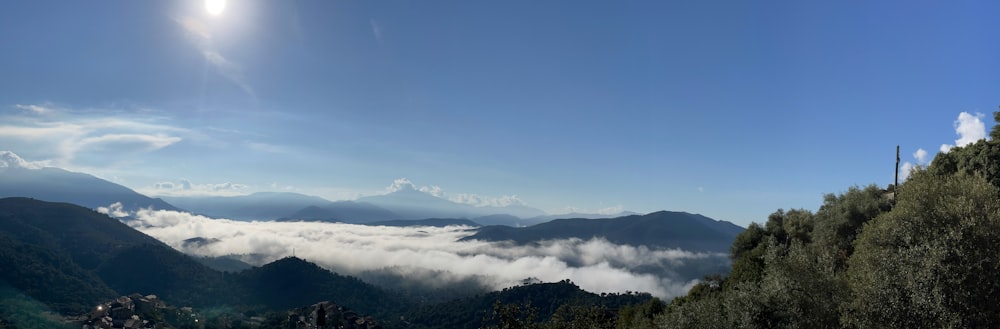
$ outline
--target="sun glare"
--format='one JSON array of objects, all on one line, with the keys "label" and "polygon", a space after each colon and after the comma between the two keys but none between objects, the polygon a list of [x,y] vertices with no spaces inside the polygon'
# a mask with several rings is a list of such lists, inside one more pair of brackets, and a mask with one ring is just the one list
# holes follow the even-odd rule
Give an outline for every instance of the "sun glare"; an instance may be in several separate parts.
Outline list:
[{"label": "sun glare", "polygon": [[205,6],[208,13],[214,16],[218,16],[223,12],[226,6],[226,0],[205,0]]}]

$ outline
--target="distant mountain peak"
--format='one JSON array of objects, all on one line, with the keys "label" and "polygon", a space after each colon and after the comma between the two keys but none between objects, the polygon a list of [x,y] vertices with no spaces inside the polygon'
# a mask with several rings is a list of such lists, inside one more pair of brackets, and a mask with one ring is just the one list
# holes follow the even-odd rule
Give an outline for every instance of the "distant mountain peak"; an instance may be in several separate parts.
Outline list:
[{"label": "distant mountain peak", "polygon": [[132,211],[145,208],[172,210],[178,209],[160,199],[154,199],[138,193],[124,186],[88,174],[69,171],[54,167],[44,167],[35,162],[25,161],[14,153],[9,151],[0,151],[0,182],[0,197],[28,197],[47,201],[72,203],[94,209],[120,203],[125,211]]},{"label": "distant mountain peak", "polygon": [[5,151],[0,151],[0,168],[10,168],[33,169],[40,169],[42,166],[35,163],[29,162],[25,160],[13,152],[4,150]]}]

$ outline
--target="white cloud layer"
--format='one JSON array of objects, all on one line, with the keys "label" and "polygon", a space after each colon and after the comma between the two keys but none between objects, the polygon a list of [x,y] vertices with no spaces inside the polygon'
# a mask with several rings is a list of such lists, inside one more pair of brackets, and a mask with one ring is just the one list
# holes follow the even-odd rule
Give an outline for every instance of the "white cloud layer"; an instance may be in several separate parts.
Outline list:
[{"label": "white cloud layer", "polygon": [[[446,270],[451,278],[437,277],[427,284],[448,284],[448,280],[487,276],[485,284],[498,288],[514,285],[521,280],[531,277],[548,282],[569,279],[588,291],[597,292],[644,291],[665,299],[684,294],[696,281],[682,281],[632,270],[641,267],[657,266],[668,268],[679,266],[685,262],[716,257],[724,259],[726,255],[698,253],[676,250],[658,250],[614,244],[602,239],[549,241],[530,246],[515,246],[502,243],[475,241],[457,242],[461,238],[471,234],[468,227],[377,227],[336,223],[276,222],[244,222],[208,218],[181,212],[157,210],[140,210],[128,224],[186,253],[202,256],[244,255],[255,254],[263,256],[261,260],[265,262],[292,255],[293,251],[297,256],[343,273],[352,274],[391,267],[412,273],[428,273],[432,270]],[[183,241],[195,237],[219,241],[203,245],[184,245]]]}]

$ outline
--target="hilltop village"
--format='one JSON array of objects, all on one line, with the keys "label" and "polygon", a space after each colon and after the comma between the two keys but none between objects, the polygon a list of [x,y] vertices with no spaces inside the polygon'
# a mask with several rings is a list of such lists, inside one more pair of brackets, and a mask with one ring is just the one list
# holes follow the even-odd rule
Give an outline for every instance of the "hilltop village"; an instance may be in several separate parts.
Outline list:
[{"label": "hilltop village", "polygon": [[121,296],[96,306],[93,311],[78,318],[78,324],[84,329],[120,329],[171,328],[204,328],[208,327],[243,328],[266,328],[351,329],[382,329],[377,321],[369,316],[362,316],[351,310],[329,301],[323,301],[310,306],[290,310],[284,314],[270,313],[259,316],[248,316],[244,314],[231,314],[220,317],[208,316],[198,313],[193,307],[175,307],[167,304],[155,295],[143,295],[135,293],[127,296]]}]

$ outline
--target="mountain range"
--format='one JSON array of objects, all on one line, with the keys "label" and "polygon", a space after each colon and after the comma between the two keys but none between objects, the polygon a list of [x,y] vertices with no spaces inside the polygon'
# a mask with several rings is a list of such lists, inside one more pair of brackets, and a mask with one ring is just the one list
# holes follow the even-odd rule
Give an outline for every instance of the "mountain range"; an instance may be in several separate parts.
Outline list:
[{"label": "mountain range", "polygon": [[164,196],[160,198],[149,197],[121,185],[84,173],[75,172],[53,167],[44,167],[27,162],[12,152],[0,150],[0,197],[28,197],[48,201],[72,203],[95,209],[121,202],[123,211],[130,212],[145,208],[185,211],[210,217],[249,221],[254,220],[263,221],[280,219],[287,221],[302,220],[353,223],[357,224],[401,220],[419,220],[431,218],[469,219],[481,225],[504,225],[518,227],[529,226],[559,218],[605,218],[634,214],[626,212],[612,215],[598,214],[583,214],[549,215],[538,209],[517,203],[501,206],[476,206],[456,202],[407,186],[387,194],[362,197],[354,201],[330,201],[320,197],[288,192],[262,192],[238,196]]},{"label": "mountain range", "polygon": [[0,198],[0,264],[4,270],[0,272],[0,279],[31,297],[50,305],[57,311],[70,314],[85,312],[102,300],[134,292],[157,295],[176,304],[195,306],[249,306],[258,305],[277,310],[305,305],[334,296],[365,313],[400,312],[403,303],[382,290],[353,278],[335,274],[298,258],[286,258],[267,265],[233,274],[216,271],[156,240],[106,215],[73,204],[48,202],[25,198]]},{"label": "mountain range", "polygon": [[171,210],[185,210],[215,218],[227,218],[245,220],[320,221],[392,226],[422,226],[466,225],[478,228],[476,233],[464,240],[511,241],[521,244],[557,239],[573,238],[586,239],[601,237],[613,243],[658,248],[678,248],[692,251],[727,252],[729,245],[742,228],[728,222],[714,220],[700,215],[665,211],[642,215],[631,213],[611,218],[607,215],[576,214],[571,218],[545,215],[540,210],[517,204],[500,207],[479,207],[458,203],[406,186],[388,194],[364,197],[357,200],[332,202],[319,197],[287,192],[261,192],[243,196],[171,197],[166,200],[181,206],[177,207],[163,200],[147,197],[128,188],[93,176],[49,167],[39,169],[10,152],[2,151],[0,157],[0,197],[28,197],[49,201],[73,203],[93,209],[120,202],[125,210],[144,208]]},{"label": "mountain range", "polygon": [[[111,217],[77,205],[49,202],[25,198],[0,198],[0,267],[0,284],[60,314],[77,315],[90,312],[95,305],[129,293],[153,294],[172,305],[189,306],[221,312],[242,312],[280,318],[285,310],[327,300],[333,300],[362,314],[370,314],[384,320],[387,328],[478,328],[495,301],[544,305],[540,312],[542,318],[550,316],[560,305],[601,305],[614,308],[643,302],[652,298],[649,294],[627,295],[599,295],[587,292],[567,281],[556,283],[526,285],[488,294],[470,296],[444,303],[422,304],[397,293],[374,286],[352,277],[336,274],[300,258],[287,257],[268,264],[234,273],[216,271]],[[45,309],[20,309],[15,305],[0,307],[0,323],[10,324],[5,319],[22,318],[6,312],[34,313],[43,318]],[[232,315],[214,314],[225,319]]]},{"label": "mountain range", "polygon": [[394,211],[399,214],[403,214],[403,218],[398,219],[451,218],[470,218],[501,214],[506,214],[521,218],[532,218],[546,215],[543,211],[519,204],[513,204],[501,207],[493,206],[486,206],[478,207],[466,204],[457,203],[416,189],[410,186],[404,186],[398,190],[390,193],[359,198],[358,202],[365,202]]},{"label": "mountain range", "polygon": [[57,202],[67,202],[95,209],[99,207],[107,207],[113,203],[120,202],[126,211],[132,211],[142,208],[148,208],[168,210],[178,210],[176,207],[160,199],[147,197],[128,188],[88,174],[74,172],[52,167],[40,167],[32,166],[12,152],[6,151],[0,151],[0,197],[26,197]]},{"label": "mountain range", "polygon": [[254,220],[271,220],[284,217],[297,212],[304,208],[316,206],[325,206],[332,203],[324,198],[288,192],[259,192],[248,195],[234,196],[166,196],[161,198],[177,207],[193,213],[215,218],[222,218],[247,221]]},{"label": "mountain range", "polygon": [[474,234],[461,240],[510,241],[520,244],[535,243],[546,240],[576,238],[585,240],[597,237],[603,238],[613,243],[654,248],[677,249],[706,252],[728,252],[730,245],[743,228],[729,222],[719,221],[700,215],[683,212],[660,211],[644,215],[632,215],[606,219],[571,218],[554,220],[527,227],[492,226],[482,227]]},{"label": "mountain range", "polygon": [[[196,259],[122,223],[130,218],[115,219],[94,210],[121,202],[123,210],[134,211],[143,208],[190,211],[212,217],[224,217],[244,220],[314,220],[379,226],[467,226],[476,232],[464,240],[508,241],[515,244],[538,244],[557,239],[576,238],[585,240],[597,237],[619,245],[643,246],[651,249],[678,248],[694,252],[725,252],[742,228],[731,223],[683,212],[658,212],[645,215],[629,214],[612,218],[602,215],[578,214],[575,218],[556,219],[528,206],[476,207],[457,203],[412,188],[405,188],[384,195],[365,197],[355,201],[332,201],[296,193],[256,193],[237,197],[177,197],[169,199],[182,207],[176,207],[165,200],[150,198],[128,188],[84,173],[77,173],[57,168],[39,168],[9,152],[0,152],[0,287],[12,289],[62,314],[80,314],[97,303],[127,293],[155,294],[177,305],[279,311],[330,299],[364,313],[396,320],[407,313],[408,322],[400,327],[450,328],[450,327],[473,327],[497,295],[478,295],[452,304],[424,305],[413,298],[433,291],[422,291],[419,295],[384,289],[355,278],[331,272],[299,258],[290,257],[257,268],[225,258]],[[640,273],[675,271],[676,277],[687,280],[728,269],[728,261],[723,256],[683,264],[662,264],[637,270]],[[588,296],[587,298],[604,298],[573,288],[544,289],[546,305],[563,305],[566,296]],[[184,241],[185,244],[204,244],[213,242],[200,237]],[[416,297],[425,303],[435,298]],[[6,308],[0,307],[1,322]]]}]

